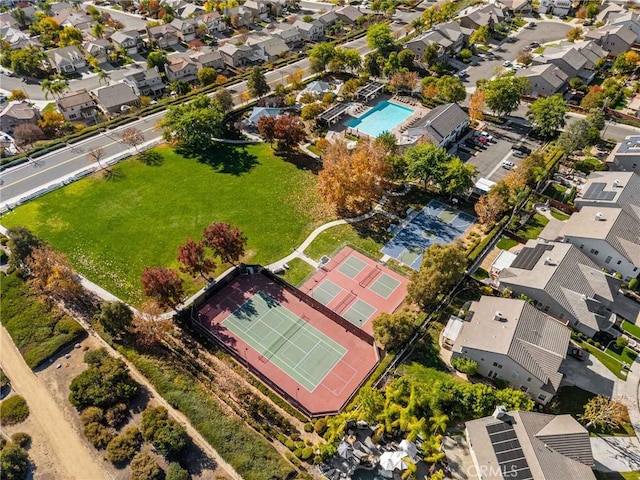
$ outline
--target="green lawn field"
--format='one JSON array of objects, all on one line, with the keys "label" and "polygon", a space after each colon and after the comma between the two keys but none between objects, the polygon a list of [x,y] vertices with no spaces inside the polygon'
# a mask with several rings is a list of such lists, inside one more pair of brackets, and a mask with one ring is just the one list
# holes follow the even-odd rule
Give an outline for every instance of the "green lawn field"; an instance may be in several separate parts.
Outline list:
[{"label": "green lawn field", "polygon": [[[108,180],[97,174],[55,191],[16,209],[0,219],[5,227],[25,225],[66,255],[75,268],[90,279],[126,301],[139,305],[143,299],[139,278],[145,266],[162,265],[176,267],[177,248],[189,235],[199,241],[203,228],[213,222],[224,221],[237,225],[249,239],[246,261],[267,264],[292,252],[317,225],[329,220],[320,208],[315,176],[312,172],[276,157],[268,145],[261,144],[240,148],[221,147],[209,163],[188,159],[165,147],[158,149],[164,159],[162,166],[149,166],[134,160],[128,160],[114,167],[112,177]],[[198,286],[195,281],[188,281],[188,291],[195,291]]]}]

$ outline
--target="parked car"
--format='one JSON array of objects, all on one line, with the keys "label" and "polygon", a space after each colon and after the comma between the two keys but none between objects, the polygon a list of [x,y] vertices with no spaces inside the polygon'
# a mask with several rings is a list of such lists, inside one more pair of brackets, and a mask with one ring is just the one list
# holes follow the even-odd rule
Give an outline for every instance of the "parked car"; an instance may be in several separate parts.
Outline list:
[{"label": "parked car", "polygon": [[578,347],[571,345],[570,344],[568,351],[568,355],[581,361],[585,361],[585,354],[584,350],[583,350]]},{"label": "parked car", "polygon": [[515,43],[517,40],[517,38],[512,36],[510,36],[506,38],[506,41],[509,43]]},{"label": "parked car", "polygon": [[512,62],[507,60],[508,61],[504,61],[503,64],[504,67],[512,67]]},{"label": "parked car", "polygon": [[512,153],[513,156],[517,158],[523,158],[527,157],[527,154],[524,152],[516,150],[515,149]]},{"label": "parked car", "polygon": [[474,131],[474,136],[481,138],[483,138],[488,141],[492,141],[494,140],[493,136],[488,133],[485,131],[476,131],[475,133]]},{"label": "parked car", "polygon": [[512,145],[512,150],[522,152],[526,154],[530,154],[531,153],[531,149],[520,143],[519,143]]},{"label": "parked car", "polygon": [[593,21],[594,20],[588,19],[583,22],[583,26],[591,26],[593,25]]},{"label": "parked car", "polygon": [[512,162],[505,160],[504,159],[501,163],[502,168],[509,170],[513,169],[515,166],[516,165]]},{"label": "parked car", "polygon": [[531,22],[525,27],[528,29],[532,29],[536,27],[536,23],[535,22]]},{"label": "parked car", "polygon": [[535,41],[533,42],[532,42],[528,45],[532,48],[536,48],[540,47],[540,43]]},{"label": "parked car", "polygon": [[459,78],[464,78],[468,76],[468,72],[466,70],[462,70],[458,72],[457,71],[456,76]]}]

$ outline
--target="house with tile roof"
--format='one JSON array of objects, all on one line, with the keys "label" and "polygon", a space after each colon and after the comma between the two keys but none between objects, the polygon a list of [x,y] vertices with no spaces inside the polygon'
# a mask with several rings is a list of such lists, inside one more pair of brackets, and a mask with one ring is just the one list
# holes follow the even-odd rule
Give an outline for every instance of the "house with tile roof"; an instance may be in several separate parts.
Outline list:
[{"label": "house with tile roof", "polygon": [[640,175],[632,172],[608,171],[601,172],[592,172],[589,176],[587,182],[580,188],[574,201],[575,207],[582,208],[586,206],[611,207],[617,207],[622,209],[637,220],[640,221]]},{"label": "house with tile roof", "polygon": [[[447,337],[447,331],[452,329],[445,329],[444,345],[451,344],[452,358],[467,358],[477,362],[479,374],[492,379],[498,378],[507,382],[515,389],[519,389],[530,395],[532,399],[541,404],[547,404],[556,393],[563,377],[560,368],[566,356],[570,338],[570,331],[565,324],[545,314],[523,300],[497,297],[484,296],[478,301],[472,302],[469,312],[459,329],[453,329],[456,333]],[[454,316],[449,323],[462,321]]]},{"label": "house with tile roof", "polygon": [[630,29],[624,25],[606,25],[597,29],[588,31],[585,35],[585,40],[593,40],[605,50],[607,51],[609,56],[616,57],[621,54],[627,52],[637,40],[637,35]]},{"label": "house with tile roof", "polygon": [[69,92],[55,101],[58,109],[67,121],[74,121],[72,122],[91,120],[95,121],[98,108],[96,100],[84,89],[77,91]]},{"label": "house with tile roof", "polygon": [[324,26],[321,21],[315,20],[309,22],[305,22],[300,20],[296,20],[293,25],[297,28],[300,33],[302,39],[313,42],[320,40],[324,34]]},{"label": "house with tile roof", "polygon": [[570,243],[579,249],[597,265],[613,274],[620,274],[626,283],[638,276],[640,267],[640,222],[620,208],[611,207],[607,208],[592,206],[585,206],[578,212],[572,214],[569,220],[563,222],[557,240]]},{"label": "house with tile roof", "polygon": [[616,315],[635,323],[640,313],[640,305],[619,292],[623,281],[605,272],[579,249],[570,243],[547,242],[540,240],[530,240],[520,251],[511,265],[501,271],[498,280],[498,286],[501,290],[507,288],[517,295],[524,295],[533,300],[535,307],[554,317],[565,322],[586,335],[592,336],[599,331],[608,331],[616,320]]},{"label": "house with tile roof", "polygon": [[609,155],[606,161],[609,171],[635,172],[635,173],[640,175],[640,135],[630,135],[616,145]]},{"label": "house with tile roof", "polygon": [[32,106],[28,101],[24,100],[25,101],[13,101],[3,105],[5,106],[0,111],[0,131],[1,131],[13,136],[14,129],[20,125],[27,124],[37,125],[38,120],[42,117],[38,108]]},{"label": "house with tile roof", "polygon": [[49,59],[53,67],[61,74],[72,73],[87,66],[87,63],[84,56],[78,47],[74,45],[57,48],[46,52]]},{"label": "house with tile roof", "polygon": [[507,412],[504,407],[498,407],[492,416],[466,422],[465,434],[478,478],[485,480],[503,480],[511,478],[521,480],[596,480],[592,468],[595,464],[588,431],[570,415],[551,415],[534,412],[516,411]]},{"label": "house with tile roof", "polygon": [[129,30],[125,31],[119,30],[112,34],[110,39],[117,50],[124,48],[129,56],[139,53],[143,48],[144,43],[140,34],[137,30]]},{"label": "house with tile roof", "polygon": [[423,141],[433,142],[438,146],[445,147],[449,145],[459,137],[469,125],[469,118],[466,112],[460,106],[455,103],[451,103],[438,106],[434,108],[407,130],[406,136],[410,138],[415,139],[414,144]]},{"label": "house with tile roof", "polygon": [[517,70],[515,74],[516,78],[526,78],[529,80],[531,89],[529,95],[536,97],[546,97],[562,91],[566,86],[570,76],[564,72],[558,67],[552,64],[532,65],[529,68]]},{"label": "house with tile roof", "polygon": [[593,41],[581,41],[579,42],[561,42],[558,46],[547,47],[543,53],[535,57],[533,61],[533,65],[551,64],[556,66],[570,78],[579,77],[585,84],[589,84],[595,76],[596,72],[595,64],[601,58],[606,57],[607,52]]},{"label": "house with tile roof", "polygon": [[179,32],[177,28],[170,24],[163,24],[150,27],[147,27],[147,33],[149,42],[154,43],[160,48],[164,48],[179,44],[180,42]]},{"label": "house with tile roof", "polygon": [[113,114],[118,114],[126,112],[132,107],[140,108],[140,104],[139,97],[135,94],[130,86],[124,83],[119,83],[101,88],[94,92],[94,96],[101,107],[104,111]]},{"label": "house with tile roof", "polygon": [[198,16],[197,19],[198,24],[202,24],[206,27],[209,34],[214,34],[218,32],[222,32],[226,31],[228,27],[227,24],[222,17],[219,12],[213,11],[215,12],[205,13]]},{"label": "house with tile roof", "polygon": [[170,82],[178,80],[189,82],[195,82],[197,78],[198,67],[197,63],[188,57],[180,56],[170,56],[164,67],[167,80]]},{"label": "house with tile roof", "polygon": [[176,30],[177,35],[182,41],[187,43],[195,39],[197,26],[198,24],[196,19],[192,18],[182,19],[174,18],[170,23]]},{"label": "house with tile roof", "polygon": [[126,75],[123,79],[123,83],[131,87],[133,91],[138,97],[143,96],[148,96],[154,98],[160,97],[164,94],[166,87],[156,67],[151,69],[141,70]]}]

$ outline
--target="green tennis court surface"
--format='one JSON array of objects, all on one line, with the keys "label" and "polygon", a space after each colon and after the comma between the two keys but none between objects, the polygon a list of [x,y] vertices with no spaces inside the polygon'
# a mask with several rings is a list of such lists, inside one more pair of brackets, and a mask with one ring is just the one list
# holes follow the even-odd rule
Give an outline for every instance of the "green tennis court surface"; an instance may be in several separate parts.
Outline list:
[{"label": "green tennis court surface", "polygon": [[343,264],[338,267],[338,270],[346,276],[353,279],[367,266],[367,263],[357,257],[351,256]]},{"label": "green tennis court surface", "polygon": [[347,350],[280,304],[270,296],[262,292],[258,292],[224,320],[222,325],[255,350],[262,356],[261,361],[271,362],[309,391],[312,392],[323,379],[343,357]]},{"label": "green tennis court surface", "polygon": [[406,265],[412,265],[422,254],[424,250],[410,246],[405,248],[399,256],[398,259],[400,262]]},{"label": "green tennis court surface", "polygon": [[458,214],[458,212],[452,210],[444,209],[438,216],[438,218],[447,223],[451,223],[455,218]]},{"label": "green tennis court surface", "polygon": [[325,305],[328,305],[343,289],[339,286],[333,282],[329,280],[325,280],[312,291],[312,297]]},{"label": "green tennis court surface", "polygon": [[341,315],[355,325],[360,327],[366,323],[376,310],[376,308],[370,305],[361,299],[358,299]]},{"label": "green tennis court surface", "polygon": [[387,298],[397,289],[401,282],[385,273],[382,273],[370,287],[368,288],[383,298]]}]

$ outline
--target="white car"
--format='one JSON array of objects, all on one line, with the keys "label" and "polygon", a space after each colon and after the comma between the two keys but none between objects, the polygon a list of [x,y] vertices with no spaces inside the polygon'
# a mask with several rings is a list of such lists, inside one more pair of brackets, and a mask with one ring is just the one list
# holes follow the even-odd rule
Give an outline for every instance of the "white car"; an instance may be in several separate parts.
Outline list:
[{"label": "white car", "polygon": [[488,133],[485,131],[479,131],[481,132],[476,132],[473,134],[477,137],[482,137],[486,140],[490,142],[491,142],[494,140],[493,136]]},{"label": "white car", "polygon": [[513,169],[515,166],[516,165],[512,162],[505,160],[503,160],[501,164],[502,168],[509,170]]},{"label": "white car", "polygon": [[506,67],[512,67],[512,62],[510,61],[505,61],[504,63],[503,61],[503,66]]}]

